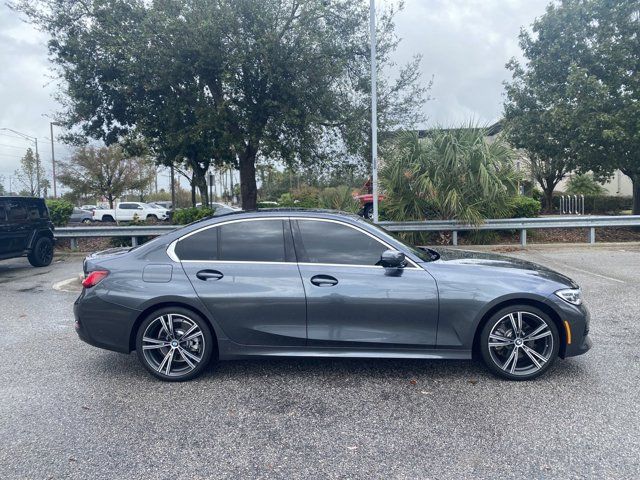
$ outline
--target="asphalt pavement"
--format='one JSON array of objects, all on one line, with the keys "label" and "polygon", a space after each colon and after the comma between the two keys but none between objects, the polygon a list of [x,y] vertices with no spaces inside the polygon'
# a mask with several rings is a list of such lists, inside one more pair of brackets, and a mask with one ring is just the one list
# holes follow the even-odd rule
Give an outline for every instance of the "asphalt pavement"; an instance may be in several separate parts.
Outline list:
[{"label": "asphalt pavement", "polygon": [[586,355],[558,362],[548,374],[532,382],[507,382],[491,376],[478,362],[460,361],[325,359],[276,359],[220,363],[194,382],[167,384],[150,377],[134,357],[97,349],[78,340],[73,327],[72,304],[77,294],[58,283],[74,277],[81,271],[81,257],[59,257],[49,268],[33,269],[24,258],[0,262],[0,305],[2,366],[0,370],[0,479],[116,479],[281,478],[285,479],[358,478],[456,479],[469,478],[602,478],[631,479],[640,478],[640,247],[627,245],[597,246],[538,248],[508,254],[542,263],[571,276],[583,287],[585,300],[592,312],[591,334],[595,347]]}]

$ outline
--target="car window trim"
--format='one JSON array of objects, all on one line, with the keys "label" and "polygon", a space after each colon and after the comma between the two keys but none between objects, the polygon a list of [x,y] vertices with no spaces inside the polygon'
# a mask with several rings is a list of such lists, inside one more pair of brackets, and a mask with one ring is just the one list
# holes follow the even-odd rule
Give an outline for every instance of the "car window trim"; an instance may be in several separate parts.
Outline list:
[{"label": "car window trim", "polygon": [[[195,234],[212,228],[216,228],[226,224],[244,222],[266,220],[278,220],[289,223],[291,232],[293,235],[293,229],[291,223],[294,220],[304,220],[319,221],[344,225],[365,234],[377,241],[388,249],[396,251],[399,250],[371,233],[357,226],[338,220],[313,217],[278,217],[261,217],[237,219],[229,220],[211,225],[204,226],[185,235],[175,240],[168,246],[166,251],[171,260],[177,263],[242,263],[265,264],[282,264],[289,265],[294,264],[308,266],[331,266],[340,267],[373,268],[385,268],[378,265],[350,264],[317,263],[309,262],[300,262],[296,260],[283,262],[275,261],[242,261],[220,260],[182,260],[175,254],[175,247],[178,242]],[[412,259],[406,256],[408,264],[406,268],[420,268]],[[285,239],[285,255],[286,253],[286,237]]]}]

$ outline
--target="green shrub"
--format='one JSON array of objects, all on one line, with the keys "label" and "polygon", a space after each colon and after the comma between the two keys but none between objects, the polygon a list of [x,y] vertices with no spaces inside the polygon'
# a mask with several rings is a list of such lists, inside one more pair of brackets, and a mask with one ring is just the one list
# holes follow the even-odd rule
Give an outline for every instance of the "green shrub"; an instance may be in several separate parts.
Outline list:
[{"label": "green shrub", "polygon": [[316,188],[307,186],[281,195],[278,201],[279,206],[284,207],[311,208],[319,208],[319,190]]},{"label": "green shrub", "polygon": [[46,200],[46,204],[48,208],[50,218],[54,225],[58,227],[62,227],[67,225],[74,208],[73,204],[67,201],[63,200]]},{"label": "green shrub", "polygon": [[510,218],[528,218],[537,217],[541,210],[541,202],[532,198],[524,196],[517,196],[512,198],[509,204],[510,212]]},{"label": "green shrub", "polygon": [[214,211],[213,209],[206,207],[196,208],[198,207],[189,207],[191,208],[178,209],[173,213],[172,220],[174,224],[187,224],[213,215]]},{"label": "green shrub", "polygon": [[266,209],[277,208],[281,206],[278,202],[274,202],[264,201],[262,202],[257,202],[257,208],[260,209]]},{"label": "green shrub", "polygon": [[585,195],[585,214],[616,214],[626,210],[631,210],[633,205],[633,197],[629,196],[589,195]]},{"label": "green shrub", "polygon": [[328,187],[321,191],[318,196],[318,206],[321,208],[336,210],[352,213],[357,213],[360,209],[360,202],[353,198],[352,190],[348,187],[343,185],[336,187]]}]

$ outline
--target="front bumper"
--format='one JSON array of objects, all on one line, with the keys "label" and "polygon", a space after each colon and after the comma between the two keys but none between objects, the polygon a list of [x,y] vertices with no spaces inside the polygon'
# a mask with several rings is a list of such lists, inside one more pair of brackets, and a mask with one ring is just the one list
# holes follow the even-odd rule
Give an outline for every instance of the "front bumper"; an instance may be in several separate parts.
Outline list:
[{"label": "front bumper", "polygon": [[590,322],[590,313],[585,305],[576,306],[568,303],[553,294],[546,299],[550,307],[559,315],[562,325],[561,334],[565,341],[564,347],[560,349],[560,356],[563,358],[581,355],[587,352],[592,346],[592,341],[589,336]]}]

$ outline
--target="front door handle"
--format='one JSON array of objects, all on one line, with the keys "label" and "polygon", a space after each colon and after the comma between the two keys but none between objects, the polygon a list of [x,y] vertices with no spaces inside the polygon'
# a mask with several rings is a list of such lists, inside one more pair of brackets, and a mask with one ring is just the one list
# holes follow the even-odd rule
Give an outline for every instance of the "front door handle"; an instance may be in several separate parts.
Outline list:
[{"label": "front door handle", "polygon": [[208,280],[217,280],[222,279],[224,275],[220,272],[216,270],[202,270],[196,273],[196,277],[201,280],[207,281]]},{"label": "front door handle", "polygon": [[319,287],[334,286],[338,284],[338,280],[332,276],[326,275],[316,275],[311,278],[311,283]]}]

